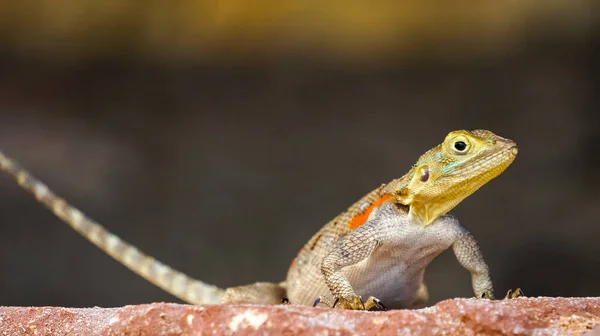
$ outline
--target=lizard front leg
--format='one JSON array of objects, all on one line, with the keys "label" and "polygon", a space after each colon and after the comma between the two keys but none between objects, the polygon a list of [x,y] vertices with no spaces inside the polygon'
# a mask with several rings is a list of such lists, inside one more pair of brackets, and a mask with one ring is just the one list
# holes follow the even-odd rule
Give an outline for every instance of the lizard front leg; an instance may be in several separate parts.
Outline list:
[{"label": "lizard front leg", "polygon": [[357,263],[367,258],[376,249],[379,244],[375,238],[372,230],[368,230],[368,226],[364,225],[340,238],[331,252],[326,255],[322,262],[321,269],[325,282],[330,290],[335,300],[334,307],[355,310],[369,310],[373,308],[381,309],[383,307],[377,298],[371,297],[364,304],[361,297],[357,295],[342,270],[343,268]]},{"label": "lizard front leg", "polygon": [[488,267],[484,260],[480,249],[474,237],[467,231],[463,227],[462,229],[453,245],[453,250],[457,259],[461,265],[471,273],[472,277],[472,284],[474,292],[477,298],[483,298],[494,299],[493,286]]}]

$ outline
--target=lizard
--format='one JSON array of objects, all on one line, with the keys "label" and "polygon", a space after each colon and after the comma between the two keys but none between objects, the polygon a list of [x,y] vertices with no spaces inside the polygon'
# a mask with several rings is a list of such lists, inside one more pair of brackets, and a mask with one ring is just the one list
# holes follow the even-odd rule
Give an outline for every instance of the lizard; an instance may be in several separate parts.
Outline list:
[{"label": "lizard", "polygon": [[518,148],[515,142],[486,130],[451,131],[441,144],[424,153],[406,174],[374,189],[322,227],[301,249],[290,265],[286,279],[280,282],[261,282],[224,289],[192,278],[158,261],[115,235],[55,194],[43,183],[29,173],[14,160],[0,152],[0,169],[15,179],[20,186],[31,193],[53,213],[94,244],[118,261],[147,280],[186,302],[193,304],[216,304],[237,303],[278,304],[284,301],[293,304],[312,305],[323,304],[330,307],[358,310],[377,310],[391,308],[410,308],[422,306],[428,299],[428,290],[423,281],[425,269],[436,256],[451,246],[459,263],[471,273],[472,287],[476,298],[494,299],[494,291],[489,269],[475,239],[449,212],[464,199],[504,171],[516,158]]}]

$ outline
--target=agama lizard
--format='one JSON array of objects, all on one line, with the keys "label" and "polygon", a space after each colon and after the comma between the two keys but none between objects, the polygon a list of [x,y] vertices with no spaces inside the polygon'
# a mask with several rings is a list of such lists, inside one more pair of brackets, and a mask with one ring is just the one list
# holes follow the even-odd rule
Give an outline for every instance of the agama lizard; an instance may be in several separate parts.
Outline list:
[{"label": "agama lizard", "polygon": [[112,257],[151,282],[183,300],[193,304],[248,303],[279,304],[285,298],[294,304],[313,305],[314,301],[339,308],[363,310],[381,307],[383,302],[387,308],[408,308],[422,305],[428,298],[427,288],[423,282],[424,270],[435,257],[451,246],[459,263],[471,273],[474,293],[477,298],[494,298],[493,287],[488,267],[475,240],[466,229],[459,225],[458,220],[447,212],[486,183],[500,174],[512,163],[518,152],[516,143],[486,130],[460,131],[449,132],[443,143],[424,153],[407,174],[371,191],[319,230],[300,251],[289,268],[286,281],[275,283],[260,282],[244,286],[222,289],[191,278],[159,262],[116,236],[50,191],[47,186],[28,173],[14,161],[0,152],[0,167],[60,218]]}]

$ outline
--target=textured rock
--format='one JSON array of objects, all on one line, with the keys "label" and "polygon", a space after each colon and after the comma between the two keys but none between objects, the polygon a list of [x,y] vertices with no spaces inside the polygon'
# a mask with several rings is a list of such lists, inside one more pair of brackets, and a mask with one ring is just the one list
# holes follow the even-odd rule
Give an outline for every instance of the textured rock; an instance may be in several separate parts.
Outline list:
[{"label": "textured rock", "polygon": [[419,310],[401,310],[385,312],[360,312],[304,307],[292,305],[284,306],[233,305],[196,306],[160,303],[110,308],[0,307],[0,335],[154,335],[257,334],[364,335],[440,335],[504,334],[527,335],[600,334],[600,298],[520,298],[511,300],[496,301],[465,299],[448,300],[431,307]]}]

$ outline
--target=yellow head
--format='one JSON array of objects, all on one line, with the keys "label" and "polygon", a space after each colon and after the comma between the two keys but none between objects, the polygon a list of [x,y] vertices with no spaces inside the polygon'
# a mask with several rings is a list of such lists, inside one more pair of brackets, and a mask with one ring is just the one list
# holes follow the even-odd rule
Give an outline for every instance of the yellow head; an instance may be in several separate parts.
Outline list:
[{"label": "yellow head", "polygon": [[394,195],[396,202],[410,207],[409,215],[426,225],[448,212],[459,203],[486,183],[500,174],[512,163],[518,152],[515,141],[500,137],[487,130],[476,130],[470,131],[460,130],[451,132],[447,135],[443,143],[422,155],[408,174],[390,184],[386,191]]}]

